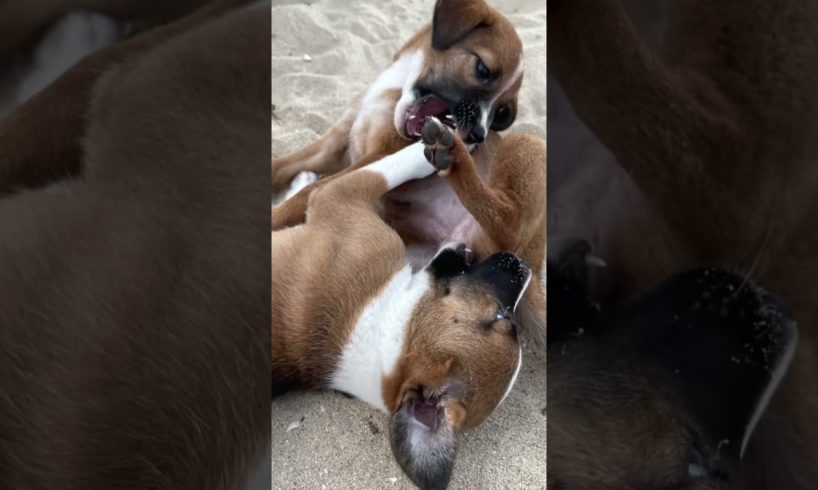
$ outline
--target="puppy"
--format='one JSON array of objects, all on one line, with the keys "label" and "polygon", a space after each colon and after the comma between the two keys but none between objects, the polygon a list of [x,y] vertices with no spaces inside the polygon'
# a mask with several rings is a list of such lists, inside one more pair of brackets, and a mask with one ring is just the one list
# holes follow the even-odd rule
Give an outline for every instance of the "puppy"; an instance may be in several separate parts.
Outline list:
[{"label": "puppy", "polygon": [[[444,155],[434,163],[446,180],[433,177],[407,184],[386,194],[381,201],[383,218],[397,231],[406,244],[408,256],[416,269],[422,267],[443,243],[466,242],[480,259],[502,250],[511,251],[530,263],[535,277],[541,277],[545,251],[545,142],[532,136],[513,135],[507,142],[495,132],[508,128],[515,120],[517,95],[523,79],[522,44],[509,21],[481,0],[439,0],[435,6],[432,24],[422,29],[399,50],[392,63],[327,134],[307,148],[272,161],[274,189],[279,189],[301,171],[340,175],[394,153],[420,138],[424,119],[432,115],[442,122],[436,130],[443,133]],[[311,184],[272,210],[273,230],[295,225],[304,221],[309,194],[333,179],[328,177]],[[529,288],[519,312],[520,323],[534,339],[544,343],[545,301],[542,287]],[[426,157],[434,159],[434,147]]]},{"label": "puppy", "polygon": [[[97,82],[86,99],[81,147],[83,174],[46,189],[24,191],[0,199],[0,367],[0,487],[12,489],[116,489],[127,488],[244,489],[251,471],[269,448],[269,288],[267,234],[268,187],[265,180],[269,150],[269,91],[268,52],[270,20],[268,7],[244,9],[210,19],[96,75]],[[3,136],[0,147],[9,162],[19,147]],[[37,133],[25,137],[46,147],[51,141]],[[45,128],[50,123],[47,112],[38,115]],[[56,93],[42,95],[60,101]]]},{"label": "puppy", "polygon": [[716,268],[694,270],[672,276],[637,301],[598,310],[585,293],[587,282],[586,260],[589,244],[580,241],[549,251],[548,274],[549,289],[548,424],[549,443],[548,488],[615,490],[627,488],[726,490],[744,488],[746,474],[740,463],[772,396],[790,364],[797,342],[797,329],[787,308],[777,299],[735,275]]},{"label": "puppy", "polygon": [[530,266],[510,253],[497,253],[474,265],[465,244],[444,247],[426,267],[413,274],[401,237],[376,214],[372,205],[385,193],[413,179],[424,178],[436,172],[423,158],[424,151],[433,151],[441,137],[436,122],[430,119],[423,130],[424,139],[362,168],[347,173],[311,194],[305,224],[272,233],[272,319],[273,393],[291,386],[328,387],[349,393],[390,414],[390,440],[395,458],[412,481],[422,488],[446,488],[451,475],[457,434],[480,424],[508,394],[519,372],[522,352],[511,316],[531,279]]},{"label": "puppy", "polygon": [[[663,54],[648,48],[636,33],[619,0],[549,2],[549,65],[578,115],[600,141],[612,151],[625,174],[613,179],[616,206],[607,201],[598,210],[616,209],[614,216],[587,234],[610,265],[616,282],[607,288],[622,295],[643,291],[669,273],[704,264],[728,264],[782,298],[793,310],[803,335],[793,364],[746,456],[749,488],[818,489],[818,388],[817,317],[818,289],[810,286],[816,281],[815,250],[818,245],[818,139],[818,33],[818,5],[808,1],[693,1],[672,3]],[[574,202],[600,202],[578,184]]]}]

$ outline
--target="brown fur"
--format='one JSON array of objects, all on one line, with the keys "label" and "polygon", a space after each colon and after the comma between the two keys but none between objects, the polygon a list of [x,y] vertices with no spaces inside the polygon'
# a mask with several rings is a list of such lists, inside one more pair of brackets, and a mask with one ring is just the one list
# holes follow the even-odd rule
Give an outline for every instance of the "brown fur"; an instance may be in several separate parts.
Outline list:
[{"label": "brown fur", "polygon": [[744,464],[749,488],[809,489],[818,487],[818,448],[816,380],[816,303],[814,255],[818,240],[816,215],[818,103],[818,38],[815,34],[818,7],[810,1],[684,1],[676,4],[662,56],[650,50],[639,40],[619,1],[553,1],[549,6],[549,62],[580,117],[615,155],[637,186],[630,200],[647,203],[647,209],[638,210],[632,227],[619,225],[617,230],[603,230],[610,245],[600,251],[621,274],[619,289],[630,292],[642,290],[668,272],[703,263],[731,264],[786,300],[794,308],[802,333],[794,364],[761,425]]},{"label": "brown fur", "polygon": [[683,490],[730,489],[729,484],[716,478],[684,478],[688,473],[689,449],[694,445],[693,432],[696,423],[682,410],[683,404],[671,398],[663,387],[668,381],[651,375],[649,366],[617,362],[598,353],[573,353],[564,360],[554,351],[554,358],[549,359],[548,391],[549,395],[548,416],[548,488],[553,490],[676,489]]},{"label": "brown fur", "polygon": [[420,386],[432,387],[445,386],[452,378],[468,380],[461,395],[445,402],[447,416],[452,417],[451,424],[456,430],[467,430],[475,427],[484,421],[496,407],[504,393],[517,361],[517,344],[510,341],[510,325],[507,321],[494,324],[490,328],[496,332],[489,335],[478,334],[479,330],[496,312],[496,302],[482,290],[470,290],[458,295],[458,301],[447,304],[439,301],[437,297],[427,297],[417,306],[418,315],[414,318],[408,334],[411,341],[394,375],[385,381],[385,390],[390,400],[389,407],[394,412],[401,406],[407,395]]},{"label": "brown fur", "polygon": [[366,304],[403,265],[403,246],[399,239],[368,206],[384,192],[383,178],[370,173],[351,175],[346,183],[339,178],[338,185],[325,187],[310,197],[309,216],[306,225],[272,232],[272,275],[274,282],[272,301],[272,333],[273,391],[295,382],[318,389],[335,366],[357,318]]},{"label": "brown fur", "polygon": [[[42,94],[54,101],[70,100],[73,95],[85,100],[82,151],[83,177],[61,182],[53,189],[20,193],[0,199],[0,270],[0,318],[0,487],[12,489],[114,489],[118,488],[239,489],[269,443],[268,271],[259,265],[268,262],[266,217],[258,212],[270,201],[264,168],[256,166],[269,154],[269,72],[258,68],[269,65],[269,14],[265,9],[239,12],[195,27],[99,73],[93,90],[78,94],[58,82]],[[19,142],[3,131],[0,144],[9,163]],[[48,122],[49,113],[27,114],[25,120]],[[19,136],[48,145],[41,132]],[[20,156],[25,159],[31,146],[24,145]]]}]

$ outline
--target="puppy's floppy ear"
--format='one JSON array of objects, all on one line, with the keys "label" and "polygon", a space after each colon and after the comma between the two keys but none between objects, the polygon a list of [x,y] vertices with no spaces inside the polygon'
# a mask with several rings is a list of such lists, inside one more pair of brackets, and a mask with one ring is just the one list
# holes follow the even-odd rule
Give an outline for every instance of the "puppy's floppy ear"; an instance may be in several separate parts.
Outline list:
[{"label": "puppy's floppy ear", "polygon": [[515,311],[518,304],[530,282],[532,274],[530,266],[523,260],[508,252],[499,252],[487,258],[474,267],[469,273],[473,277],[489,285],[497,298],[503,306]]},{"label": "puppy's floppy ear", "polygon": [[400,466],[413,483],[423,490],[442,490],[447,488],[451,477],[456,453],[456,435],[444,411],[438,404],[438,400],[434,398],[427,399],[420,393],[413,393],[406,399],[401,407],[392,417],[390,424],[390,442],[393,453]]},{"label": "puppy's floppy ear", "polygon": [[437,50],[446,50],[464,37],[476,27],[492,25],[493,21],[490,9],[483,0],[437,0],[433,16],[432,31],[432,47]]},{"label": "puppy's floppy ear", "polygon": [[454,277],[468,271],[472,257],[472,252],[465,243],[462,243],[454,245],[444,246],[438,253],[426,268],[437,279]]}]

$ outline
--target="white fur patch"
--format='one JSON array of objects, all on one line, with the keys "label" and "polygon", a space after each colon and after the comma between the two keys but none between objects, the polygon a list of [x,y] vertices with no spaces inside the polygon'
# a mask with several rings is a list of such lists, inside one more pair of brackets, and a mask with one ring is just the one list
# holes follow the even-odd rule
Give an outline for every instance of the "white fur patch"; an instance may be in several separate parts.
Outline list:
[{"label": "white fur patch", "polygon": [[798,333],[797,328],[793,325],[788,325],[792,330],[792,337],[789,342],[777,365],[773,369],[770,380],[757,404],[745,431],[741,444],[740,453],[740,457],[743,457],[747,445],[759,421],[766,410],[773,395],[776,391],[788,369],[793,359],[798,342]]},{"label": "white fur patch", "polygon": [[395,127],[399,134],[404,134],[404,127],[406,123],[405,115],[408,109],[415,101],[416,97],[414,90],[414,86],[422,71],[425,60],[421,51],[417,51],[409,56],[409,66],[403,82],[401,97],[396,105],[393,118]]},{"label": "white fur patch", "polygon": [[22,103],[41,90],[62,74],[66,70],[87,55],[117,41],[122,33],[121,27],[110,18],[97,14],[79,12],[68,15],[59,21],[47,33],[34,52],[31,70],[21,82],[17,91],[17,102]]},{"label": "white fur patch", "polygon": [[297,193],[306,186],[318,180],[318,174],[307,171],[303,171],[296,175],[290,184],[290,186],[285,195],[284,201],[288,199]]},{"label": "white fur patch", "polygon": [[330,387],[350,394],[385,412],[387,408],[382,394],[382,380],[393,372],[403,349],[407,326],[416,305],[432,285],[427,273],[412,274],[411,267],[407,265],[397,273],[377,296],[370,301],[357,321],[352,333],[344,349],[339,363],[329,383]]},{"label": "white fur patch", "polygon": [[423,153],[424,147],[421,142],[416,142],[406,147],[391,155],[389,155],[358,170],[378,173],[384,177],[390,190],[395,188],[409,181],[426,177],[436,172],[436,170],[426,159]]},{"label": "white fur patch", "polygon": [[528,275],[522,288],[521,289],[519,294],[512,309],[512,311],[516,311],[520,301],[521,300],[530,284],[531,279],[532,275],[531,271],[529,269]]},{"label": "white fur patch", "polygon": [[[403,89],[401,100],[402,102],[407,95],[405,87],[409,86],[409,96],[413,98],[411,89],[421,70],[423,61],[422,53],[418,52],[404,54],[399,58],[383,72],[379,76],[369,87],[360,102],[360,108],[351,127],[351,134],[362,134],[362,129],[371,119],[373,114],[377,114],[391,108],[388,100],[382,97],[385,91],[397,89]],[[361,150],[358,146],[357,140],[352,138],[349,154],[354,160],[361,156]],[[408,105],[406,104],[401,112],[396,109],[395,123],[399,133],[403,135],[403,130],[399,128],[397,114],[401,113],[401,121]]]},{"label": "white fur patch", "polygon": [[518,81],[523,74],[524,69],[523,57],[521,53],[519,61],[514,73],[505,84],[497,93],[498,94],[486,104],[481,103],[481,119],[479,124],[484,128],[487,134],[489,129],[488,124],[488,118],[491,111],[498,98],[510,90],[513,85]]},{"label": "white fur patch", "polygon": [[522,362],[522,347],[521,344],[518,348],[518,359],[516,368],[514,373],[511,379],[503,396],[498,404],[498,407],[505,400],[511,391],[518,377],[521,368]]}]

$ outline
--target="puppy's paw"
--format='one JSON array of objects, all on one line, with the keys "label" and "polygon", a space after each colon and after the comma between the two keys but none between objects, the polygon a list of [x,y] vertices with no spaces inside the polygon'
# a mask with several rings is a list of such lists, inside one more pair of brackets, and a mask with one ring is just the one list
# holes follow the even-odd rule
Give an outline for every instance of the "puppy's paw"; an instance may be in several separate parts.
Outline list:
[{"label": "puppy's paw", "polygon": [[455,144],[456,135],[454,130],[440,122],[436,117],[427,117],[424,123],[421,133],[421,139],[425,145],[424,154],[427,159],[438,171],[438,175],[444,176],[449,174],[454,158],[451,151]]}]

